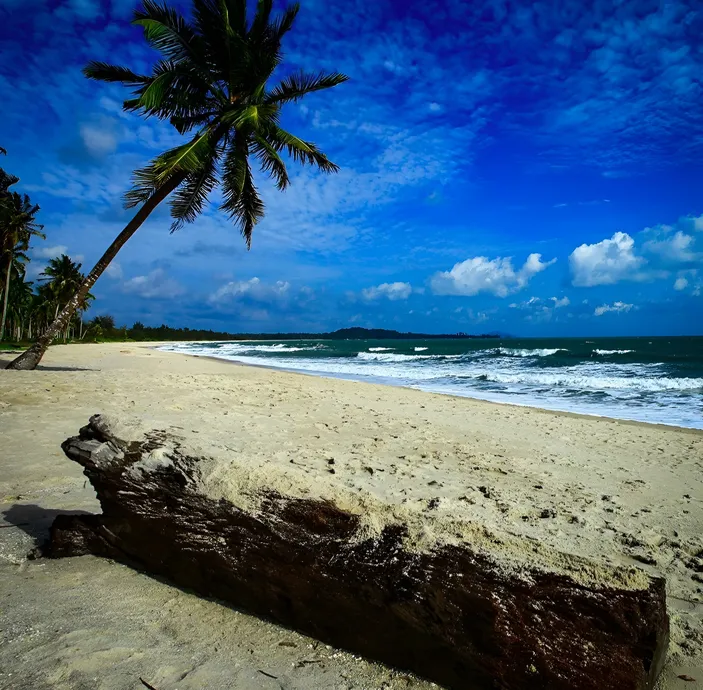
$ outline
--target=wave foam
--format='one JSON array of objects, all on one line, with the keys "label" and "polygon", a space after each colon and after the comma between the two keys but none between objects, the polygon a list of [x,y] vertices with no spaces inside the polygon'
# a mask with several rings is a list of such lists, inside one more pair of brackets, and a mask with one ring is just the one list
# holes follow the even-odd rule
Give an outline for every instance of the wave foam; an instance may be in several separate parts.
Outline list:
[{"label": "wave foam", "polygon": [[636,352],[633,350],[629,349],[615,350],[595,349],[593,352],[598,355],[606,356],[616,354],[626,354]]},{"label": "wave foam", "polygon": [[568,352],[568,349],[558,348],[526,349],[518,349],[500,347],[496,349],[497,353],[505,356],[518,357],[544,357],[553,355],[559,352]]},{"label": "wave foam", "polygon": [[428,350],[428,347],[415,347],[414,350],[415,352],[419,352]]},{"label": "wave foam", "polygon": [[368,349],[369,352],[373,352],[390,351],[395,349],[396,348],[382,347],[372,347]]},{"label": "wave foam", "polygon": [[672,391],[688,391],[703,390],[703,380],[691,378],[669,378],[606,376],[580,374],[576,372],[562,373],[535,372],[507,373],[500,373],[492,370],[467,374],[458,374],[458,378],[473,378],[478,380],[497,383],[545,386],[583,390],[613,390],[647,392]]},{"label": "wave foam", "polygon": [[360,360],[386,362],[403,362],[419,360],[430,358],[433,356],[429,355],[407,355],[398,353],[380,352],[359,352],[355,359]]}]

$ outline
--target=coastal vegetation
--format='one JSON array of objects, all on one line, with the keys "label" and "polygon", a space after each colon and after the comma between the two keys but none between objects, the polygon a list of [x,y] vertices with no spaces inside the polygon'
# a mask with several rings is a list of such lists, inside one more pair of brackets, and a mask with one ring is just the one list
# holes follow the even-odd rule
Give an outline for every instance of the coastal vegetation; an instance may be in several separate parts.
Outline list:
[{"label": "coastal vegetation", "polygon": [[[91,342],[116,342],[199,341],[274,340],[278,341],[297,340],[416,340],[449,339],[482,339],[505,338],[505,336],[493,333],[470,335],[464,333],[448,334],[436,334],[408,333],[385,329],[347,328],[329,332],[246,333],[232,333],[208,329],[174,328],[164,324],[157,326],[148,326],[136,321],[131,327],[117,325],[115,319],[110,315],[99,315],[84,324],[80,320],[80,332],[74,327],[67,336],[74,341]],[[19,344],[15,338],[15,345]]]},{"label": "coastal vegetation", "polygon": [[[43,271],[38,274],[36,282],[28,280],[27,269],[31,260],[29,243],[38,239],[45,239],[42,225],[36,221],[40,208],[26,193],[20,193],[11,188],[19,182],[18,177],[0,168],[0,302],[2,306],[0,321],[0,341],[11,341],[15,343],[41,336],[47,331],[58,314],[73,296],[85,279],[80,265],[65,254],[50,259]],[[66,322],[61,332],[56,335],[65,342],[70,339],[83,337],[83,316],[94,297],[88,292],[79,303],[78,308]],[[6,150],[0,147],[0,153],[5,154]]]},{"label": "coastal vegetation", "polygon": [[86,77],[131,88],[133,96],[124,102],[124,111],[169,122],[179,134],[192,136],[187,143],[164,152],[134,174],[132,187],[125,195],[125,207],[138,209],[134,217],[119,234],[33,345],[7,366],[12,369],[35,369],[46,350],[89,300],[90,290],[123,246],[168,196],[174,231],[198,218],[213,190],[220,185],[223,201],[220,207],[240,231],[248,247],[251,243],[254,228],[264,215],[264,205],[253,180],[252,163],[257,163],[263,173],[271,177],[280,191],[289,185],[286,159],[330,173],[339,169],[314,145],[280,127],[281,108],[308,95],[343,83],[348,78],[340,73],[292,73],[275,85],[269,85],[274,71],[283,63],[282,40],[293,26],[300,7],[294,3],[277,16],[273,16],[273,0],[259,0],[253,18],[247,16],[247,0],[193,0],[191,22],[174,9],[151,0],[144,0],[132,23],[143,28],[146,42],[163,55],[149,75],[139,74],[126,67],[93,61],[83,69]]}]

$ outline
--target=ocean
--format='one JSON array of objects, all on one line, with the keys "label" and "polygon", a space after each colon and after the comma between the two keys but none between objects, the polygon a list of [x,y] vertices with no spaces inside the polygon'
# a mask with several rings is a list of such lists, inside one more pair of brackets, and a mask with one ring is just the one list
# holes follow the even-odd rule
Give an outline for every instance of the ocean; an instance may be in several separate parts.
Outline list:
[{"label": "ocean", "polygon": [[542,339],[485,339],[249,341],[171,344],[159,349],[324,376],[381,383],[485,400],[600,416],[703,429],[703,337],[642,337],[638,338]]}]

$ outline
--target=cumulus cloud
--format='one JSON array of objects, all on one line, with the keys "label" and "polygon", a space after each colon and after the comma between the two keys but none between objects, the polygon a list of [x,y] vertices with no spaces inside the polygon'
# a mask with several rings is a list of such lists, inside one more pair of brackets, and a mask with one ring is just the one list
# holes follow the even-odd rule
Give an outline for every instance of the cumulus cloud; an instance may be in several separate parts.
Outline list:
[{"label": "cumulus cloud", "polygon": [[581,287],[614,284],[622,280],[637,280],[642,278],[641,269],[646,262],[645,258],[635,255],[634,250],[635,241],[628,233],[617,232],[610,238],[594,244],[583,244],[575,249],[569,257],[573,285]]},{"label": "cumulus cloud", "polygon": [[678,272],[677,277],[673,285],[674,290],[681,292],[685,290],[690,291],[691,296],[700,296],[703,285],[703,280],[700,279],[698,269],[686,269]]},{"label": "cumulus cloud", "polygon": [[646,229],[645,233],[655,234],[658,238],[646,241],[643,245],[643,251],[656,255],[665,262],[675,264],[696,262],[703,256],[692,250],[695,242],[694,237],[679,230],[672,234],[673,229],[669,226],[660,226],[655,229]]},{"label": "cumulus cloud", "polygon": [[553,301],[553,308],[558,308],[565,307],[570,305],[570,301],[568,297],[559,298],[555,297],[551,297],[550,300]]},{"label": "cumulus cloud", "polygon": [[122,288],[125,293],[134,294],[147,299],[166,299],[178,296],[185,292],[184,288],[175,280],[168,275],[165,270],[161,268],[157,268],[148,274],[134,277],[124,282]]},{"label": "cumulus cloud", "polygon": [[222,286],[209,297],[210,302],[216,304],[234,301],[241,299],[248,299],[260,302],[268,302],[279,300],[288,294],[290,289],[290,283],[281,281],[271,284],[264,283],[257,276],[245,281],[231,281]]},{"label": "cumulus cloud", "polygon": [[395,282],[393,283],[384,283],[377,286],[373,286],[362,290],[362,295],[365,300],[376,300],[382,298],[386,298],[392,301],[408,299],[412,291],[411,284],[404,282]]},{"label": "cumulus cloud", "polygon": [[607,313],[612,312],[619,313],[628,312],[634,308],[634,304],[628,304],[621,301],[615,301],[612,305],[604,304],[596,308],[594,312],[594,316],[601,316]]},{"label": "cumulus cloud", "polygon": [[36,247],[31,249],[32,258],[39,259],[51,259],[68,253],[68,247],[64,245],[56,245],[48,247],[44,246]]},{"label": "cumulus cloud", "polygon": [[504,297],[525,287],[532,278],[554,263],[556,259],[546,262],[542,261],[541,254],[534,253],[529,255],[522,267],[517,270],[514,269],[511,257],[498,257],[492,260],[482,256],[471,258],[456,264],[450,271],[437,273],[429,280],[433,294],[471,296],[484,291],[500,297]]}]

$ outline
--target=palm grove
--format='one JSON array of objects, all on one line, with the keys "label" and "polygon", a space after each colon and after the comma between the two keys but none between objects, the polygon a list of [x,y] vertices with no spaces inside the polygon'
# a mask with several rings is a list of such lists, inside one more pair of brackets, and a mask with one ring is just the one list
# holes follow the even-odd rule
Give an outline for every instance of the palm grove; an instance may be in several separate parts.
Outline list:
[{"label": "palm grove", "polygon": [[[50,260],[35,282],[27,280],[26,269],[30,259],[29,255],[30,243],[37,239],[46,239],[37,220],[39,206],[32,203],[28,195],[19,193],[13,189],[20,180],[0,167],[0,302],[2,309],[0,320],[0,339],[19,341],[42,335],[50,326],[61,309],[65,306],[84,280],[80,264],[63,255]],[[75,336],[83,337],[83,314],[93,296],[88,294],[72,317],[66,323],[60,335],[65,339]],[[5,154],[5,150],[0,148],[0,153]]]},{"label": "palm grove", "polygon": [[275,70],[283,68],[282,38],[292,28],[300,7],[295,4],[273,17],[273,0],[258,0],[253,17],[247,17],[247,0],[192,0],[192,18],[186,19],[175,10],[151,0],[144,0],[132,23],[142,27],[146,41],[162,55],[149,75],[140,75],[126,68],[93,61],[83,71],[88,78],[106,82],[116,82],[132,89],[132,97],[124,102],[124,110],[167,121],[181,134],[191,137],[185,144],[166,151],[134,173],[132,186],[125,196],[125,206],[139,209],[32,347],[7,366],[16,369],[35,369],[49,345],[64,331],[76,312],[86,305],[91,288],[123,246],[162,201],[169,197],[173,231],[197,219],[214,189],[220,186],[222,201],[219,208],[228,215],[250,247],[254,227],[264,215],[264,205],[254,183],[252,162],[283,191],[290,184],[285,159],[314,166],[327,174],[338,169],[313,143],[302,140],[281,126],[282,106],[298,101],[308,94],[333,87],[347,80],[345,75],[293,73],[270,85]]}]

